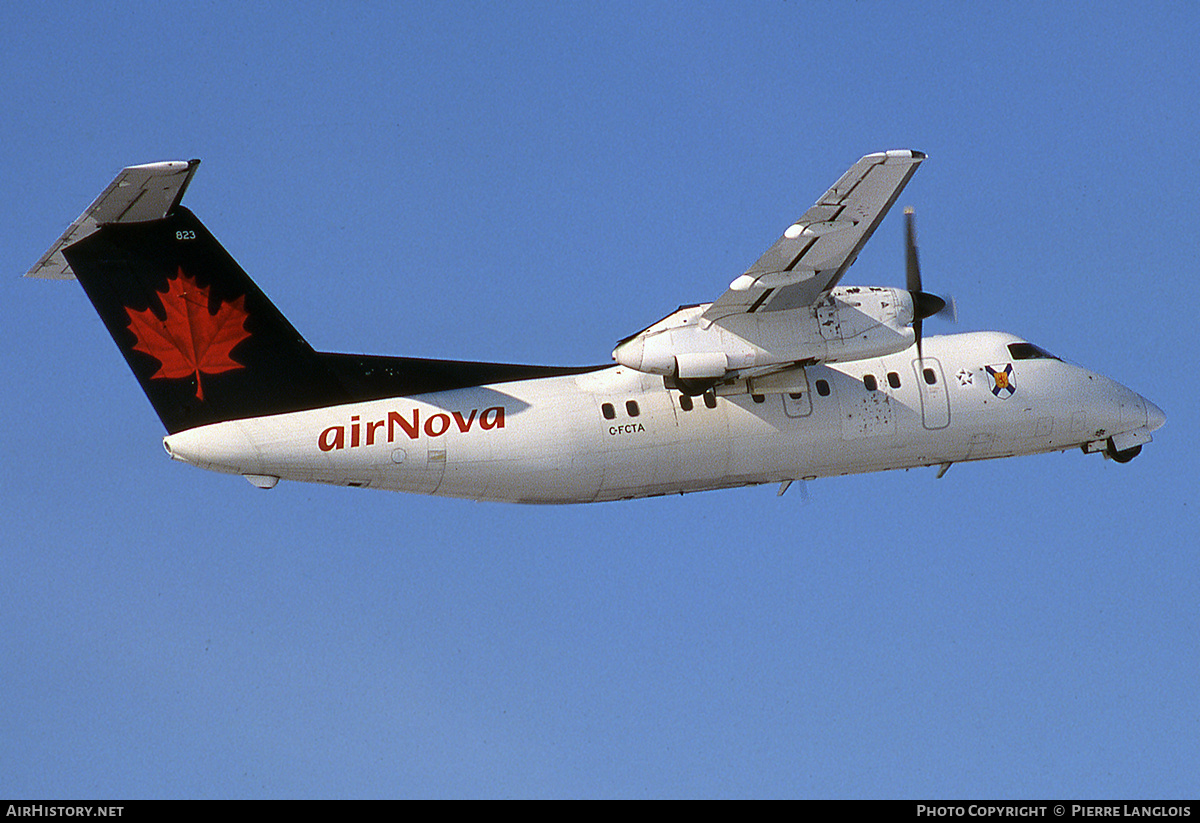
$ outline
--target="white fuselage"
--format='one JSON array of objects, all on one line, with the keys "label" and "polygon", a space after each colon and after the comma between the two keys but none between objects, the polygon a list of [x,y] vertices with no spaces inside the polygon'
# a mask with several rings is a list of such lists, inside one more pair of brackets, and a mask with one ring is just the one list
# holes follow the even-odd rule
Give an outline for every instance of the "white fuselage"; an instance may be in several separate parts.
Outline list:
[{"label": "white fuselage", "polygon": [[[1140,443],[1164,420],[1158,408],[1124,386],[1086,369],[1049,358],[1014,360],[1007,345],[1020,339],[1007,334],[983,332],[927,338],[921,363],[913,348],[880,358],[811,366],[783,393],[709,395],[683,400],[680,392],[667,390],[661,377],[618,366],[576,375],[526,380],[219,423],[177,433],[164,439],[171,457],[204,468],[254,477],[359,486],[473,499],[536,503],[592,502],[1066,450],[1132,431]],[[876,389],[864,384],[864,375],[874,375]]]}]

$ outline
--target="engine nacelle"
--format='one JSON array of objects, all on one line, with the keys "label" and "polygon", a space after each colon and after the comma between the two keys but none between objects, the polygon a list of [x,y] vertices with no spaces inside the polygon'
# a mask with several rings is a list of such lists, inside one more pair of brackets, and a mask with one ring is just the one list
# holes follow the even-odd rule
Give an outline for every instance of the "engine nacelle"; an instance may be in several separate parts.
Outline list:
[{"label": "engine nacelle", "polygon": [[612,355],[614,360],[635,370],[688,380],[720,379],[732,374],[750,371],[763,373],[805,362],[836,362],[876,357],[904,350],[913,345],[913,302],[909,292],[898,289],[853,286],[835,288],[826,299],[815,305],[795,309],[738,314],[710,323],[701,318],[709,304],[682,308],[639,333],[619,343]]}]

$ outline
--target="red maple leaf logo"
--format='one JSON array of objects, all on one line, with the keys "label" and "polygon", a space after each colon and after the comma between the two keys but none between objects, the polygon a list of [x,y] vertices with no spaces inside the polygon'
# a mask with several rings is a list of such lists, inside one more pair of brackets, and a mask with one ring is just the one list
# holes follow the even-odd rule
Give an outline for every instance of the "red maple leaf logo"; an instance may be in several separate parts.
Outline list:
[{"label": "red maple leaf logo", "polygon": [[177,277],[167,280],[167,292],[158,292],[166,316],[166,320],[159,320],[151,309],[136,311],[126,307],[131,322],[129,328],[138,339],[133,348],[160,360],[161,366],[151,379],[175,379],[195,375],[197,399],[203,400],[200,372],[212,375],[245,367],[230,357],[231,349],[250,336],[243,326],[248,316],[244,308],[245,295],[227,303],[221,303],[215,315],[209,312],[209,289],[200,287],[179,268]]}]

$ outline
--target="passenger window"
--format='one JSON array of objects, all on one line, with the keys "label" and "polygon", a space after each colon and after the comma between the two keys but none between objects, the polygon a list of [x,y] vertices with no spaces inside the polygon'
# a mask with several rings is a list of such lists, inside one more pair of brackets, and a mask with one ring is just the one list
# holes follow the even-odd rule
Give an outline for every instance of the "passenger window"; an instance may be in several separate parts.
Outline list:
[{"label": "passenger window", "polygon": [[754,402],[760,404],[765,401],[765,396],[761,394],[752,394],[751,396]]},{"label": "passenger window", "polygon": [[933,369],[928,367],[923,369],[923,375],[925,382],[929,385],[935,385],[937,381],[936,375]]},{"label": "passenger window", "polygon": [[876,391],[878,387],[876,377],[872,374],[863,375],[863,383],[866,389],[872,392]]},{"label": "passenger window", "polygon": [[615,411],[614,406],[610,403],[603,403],[601,408],[603,417],[608,420],[611,420],[615,418]]},{"label": "passenger window", "polygon": [[630,417],[638,417],[640,412],[637,402],[629,399],[625,404],[627,412]]},{"label": "passenger window", "polygon": [[703,397],[706,408],[715,409],[717,406],[717,400],[714,391],[709,391],[704,393]]},{"label": "passenger window", "polygon": [[793,400],[799,400],[803,397],[801,393],[789,393],[788,396]]},{"label": "passenger window", "polygon": [[830,395],[830,387],[827,381],[823,379],[818,379],[816,382],[817,393],[821,396],[826,397]]},{"label": "passenger window", "polygon": [[896,372],[888,372],[887,377],[889,385],[894,389],[900,388],[901,384],[900,375]]},{"label": "passenger window", "polygon": [[693,410],[694,406],[692,397],[687,395],[680,395],[679,402],[680,408],[685,412]]}]

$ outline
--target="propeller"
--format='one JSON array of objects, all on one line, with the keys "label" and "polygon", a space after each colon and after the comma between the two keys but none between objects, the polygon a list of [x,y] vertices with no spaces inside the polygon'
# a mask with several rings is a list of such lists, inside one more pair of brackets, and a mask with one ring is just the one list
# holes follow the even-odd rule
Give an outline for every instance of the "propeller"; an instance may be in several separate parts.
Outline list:
[{"label": "propeller", "polygon": [[923,363],[922,346],[922,336],[923,320],[928,317],[939,316],[955,320],[957,315],[956,305],[952,297],[949,302],[937,295],[923,291],[915,236],[914,219],[912,206],[904,209],[905,223],[906,271],[906,287],[910,294],[913,302],[913,327],[918,357]]}]

